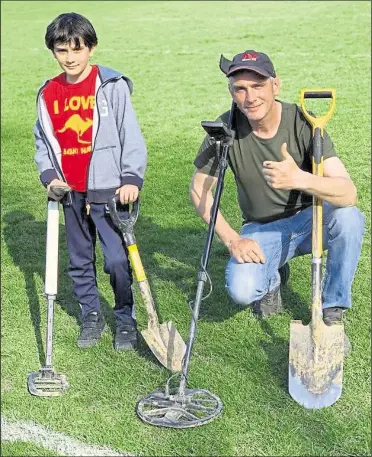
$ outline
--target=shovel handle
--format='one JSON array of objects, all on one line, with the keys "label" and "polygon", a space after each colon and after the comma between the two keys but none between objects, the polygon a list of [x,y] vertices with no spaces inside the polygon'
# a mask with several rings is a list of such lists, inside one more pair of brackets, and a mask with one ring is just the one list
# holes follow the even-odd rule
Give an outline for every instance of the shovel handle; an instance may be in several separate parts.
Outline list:
[{"label": "shovel handle", "polygon": [[146,280],[146,276],[142,262],[139,253],[138,248],[136,244],[132,244],[128,246],[127,245],[129,258],[133,270],[137,281],[140,282]]},{"label": "shovel handle", "polygon": [[[323,176],[323,148],[324,128],[326,124],[331,117],[335,109],[336,100],[335,99],[335,89],[331,88],[326,89],[302,89],[300,93],[300,104],[305,117],[312,126],[313,140],[313,146],[312,169],[313,174],[317,176]],[[313,257],[320,258],[322,255],[322,200],[314,196],[313,201],[313,240],[312,247]],[[305,99],[331,99],[332,101],[331,105],[327,113],[321,116],[316,117],[307,111],[305,104]]]},{"label": "shovel handle", "polygon": [[[323,131],[326,124],[332,115],[335,109],[335,89],[331,88],[326,89],[302,89],[300,95],[300,100],[301,108],[306,118],[312,126],[313,130],[313,134],[315,134],[315,129],[318,128],[321,130],[321,136],[323,136]],[[305,106],[305,99],[332,99],[331,105],[327,113],[322,116],[316,117],[308,112]]]},{"label": "shovel handle", "polygon": [[113,222],[117,228],[122,231],[124,236],[127,234],[133,235],[133,228],[137,220],[139,212],[139,196],[136,201],[132,203],[132,207],[128,217],[125,218],[120,216],[120,214],[117,209],[118,204],[120,204],[120,198],[118,194],[114,194],[108,201],[107,205],[109,213]]},{"label": "shovel handle", "polygon": [[[305,117],[312,126],[313,142],[312,167],[312,173],[317,176],[323,176],[323,148],[324,128],[326,124],[331,117],[335,109],[335,89],[302,89],[300,95],[300,104]],[[321,288],[322,274],[322,267],[323,241],[322,237],[323,227],[323,208],[321,199],[314,196],[313,201],[312,236],[312,297],[313,301],[312,312],[312,324],[315,328],[322,320]],[[305,99],[331,99],[332,102],[327,113],[321,116],[316,117],[308,112],[305,106]]]},{"label": "shovel handle", "polygon": [[158,319],[154,302],[151,291],[143,266],[136,243],[132,245],[128,246],[129,259],[137,281],[138,283],[142,298],[145,304],[148,315],[149,320],[148,325],[158,327],[159,325]]}]

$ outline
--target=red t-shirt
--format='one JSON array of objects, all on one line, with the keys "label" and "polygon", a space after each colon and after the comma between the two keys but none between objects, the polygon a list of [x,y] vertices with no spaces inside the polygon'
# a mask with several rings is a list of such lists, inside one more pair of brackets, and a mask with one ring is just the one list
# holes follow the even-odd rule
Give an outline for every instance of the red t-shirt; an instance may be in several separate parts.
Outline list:
[{"label": "red t-shirt", "polygon": [[61,158],[62,170],[69,186],[74,190],[82,192],[87,190],[88,169],[92,151],[92,133],[93,115],[95,100],[95,83],[98,70],[97,66],[93,66],[90,74],[81,82],[75,84],[67,83],[64,72],[51,80],[44,90],[43,95],[46,105],[53,127],[55,135],[61,148]]}]

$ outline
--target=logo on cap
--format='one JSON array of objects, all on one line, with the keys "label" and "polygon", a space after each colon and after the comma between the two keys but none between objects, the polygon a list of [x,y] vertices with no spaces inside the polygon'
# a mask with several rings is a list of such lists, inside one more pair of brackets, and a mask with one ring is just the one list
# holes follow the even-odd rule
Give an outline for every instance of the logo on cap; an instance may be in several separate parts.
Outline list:
[{"label": "logo on cap", "polygon": [[242,56],[242,61],[247,61],[251,60],[252,61],[256,61],[258,57],[257,54],[253,53],[244,53],[243,58]]}]

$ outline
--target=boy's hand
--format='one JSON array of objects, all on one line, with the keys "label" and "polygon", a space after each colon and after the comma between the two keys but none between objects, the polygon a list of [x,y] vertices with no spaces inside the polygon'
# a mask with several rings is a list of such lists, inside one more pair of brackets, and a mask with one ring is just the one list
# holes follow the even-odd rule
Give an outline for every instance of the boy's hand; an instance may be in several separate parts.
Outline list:
[{"label": "boy's hand", "polygon": [[126,184],[116,190],[116,194],[119,194],[119,196],[121,204],[127,204],[135,202],[137,200],[139,192],[139,188],[138,187],[134,185]]},{"label": "boy's hand", "polygon": [[67,192],[71,191],[71,189],[66,182],[62,181],[58,179],[54,179],[47,187],[47,189],[48,197],[54,200],[55,201],[60,201],[64,196]]}]

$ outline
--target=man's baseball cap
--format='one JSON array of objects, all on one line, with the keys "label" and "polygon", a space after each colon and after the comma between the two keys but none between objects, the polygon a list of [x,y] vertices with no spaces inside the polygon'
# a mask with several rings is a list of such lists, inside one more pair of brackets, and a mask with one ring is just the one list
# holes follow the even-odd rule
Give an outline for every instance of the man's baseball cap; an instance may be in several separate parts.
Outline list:
[{"label": "man's baseball cap", "polygon": [[228,60],[222,54],[220,60],[220,68],[222,72],[229,76],[238,71],[249,70],[257,73],[265,77],[276,77],[274,67],[270,59],[265,53],[259,52],[252,50],[248,50],[244,52],[236,55],[235,55],[232,61]]}]

